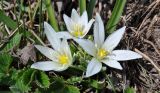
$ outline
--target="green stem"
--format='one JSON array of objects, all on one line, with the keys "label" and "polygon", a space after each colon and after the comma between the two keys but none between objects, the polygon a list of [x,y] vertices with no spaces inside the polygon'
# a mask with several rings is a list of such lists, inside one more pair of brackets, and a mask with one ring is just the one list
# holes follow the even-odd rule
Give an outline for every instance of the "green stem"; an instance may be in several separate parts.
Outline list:
[{"label": "green stem", "polygon": [[55,31],[59,31],[59,30],[56,18],[55,17],[55,12],[53,8],[52,9],[52,5],[51,0],[46,0],[46,6],[48,13],[49,18],[51,25],[54,29]]},{"label": "green stem", "polygon": [[116,91],[112,82],[108,76],[108,75],[105,76],[107,77],[109,84],[110,84],[112,88],[114,93],[116,93]]},{"label": "green stem", "polygon": [[81,16],[86,9],[86,0],[79,0],[80,13]]},{"label": "green stem", "polygon": [[42,32],[44,27],[43,26],[43,17],[42,4],[43,0],[39,0],[39,11],[40,15],[39,20],[39,26],[40,24],[39,29],[41,39],[44,39],[44,35],[43,32]]},{"label": "green stem", "polygon": [[124,7],[126,3],[126,0],[116,0],[116,3],[113,10],[111,17],[107,23],[106,27],[106,31],[110,34],[115,30],[116,26],[120,20],[120,18],[122,14]]},{"label": "green stem", "polygon": [[[41,6],[41,0],[38,0],[38,1],[33,11],[32,20],[35,20],[35,17],[38,9],[40,6],[40,10],[41,8],[40,4]],[[40,20],[41,18],[43,16],[40,16]],[[40,12],[41,15],[41,10]],[[40,23],[41,23],[41,22],[40,21]]]},{"label": "green stem", "polygon": [[96,0],[90,0],[90,1],[87,8],[88,18],[91,19],[93,14],[93,10],[95,6],[96,2]]}]

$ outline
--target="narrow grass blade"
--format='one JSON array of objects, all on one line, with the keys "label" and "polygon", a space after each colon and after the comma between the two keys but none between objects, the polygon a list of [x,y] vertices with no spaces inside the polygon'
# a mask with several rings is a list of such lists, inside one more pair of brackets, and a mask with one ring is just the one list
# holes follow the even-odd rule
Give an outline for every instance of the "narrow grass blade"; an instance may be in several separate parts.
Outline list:
[{"label": "narrow grass blade", "polygon": [[81,16],[82,14],[86,9],[86,0],[79,0],[80,13]]},{"label": "narrow grass blade", "polygon": [[52,5],[51,0],[46,0],[46,6],[49,18],[49,19],[51,23],[52,28],[53,27],[55,31],[59,31],[59,30],[56,18],[55,17],[55,12],[53,8],[52,9]]},{"label": "narrow grass blade", "polygon": [[93,14],[93,12],[96,2],[96,0],[90,0],[90,1],[87,8],[88,18],[91,19]]},{"label": "narrow grass blade", "polygon": [[6,27],[12,28],[10,29],[14,30],[18,27],[16,22],[15,22],[9,17],[4,14],[3,11],[0,10],[0,22],[2,22],[6,25],[8,26]]},{"label": "narrow grass blade", "polygon": [[2,51],[1,49],[2,52],[6,52],[12,49],[16,46],[18,46],[21,40],[22,34],[16,33],[7,43],[4,47]]},{"label": "narrow grass blade", "polygon": [[113,10],[111,17],[107,23],[106,28],[107,33],[111,34],[115,29],[117,24],[119,21],[123,11],[126,1],[127,0],[116,0],[116,3]]}]

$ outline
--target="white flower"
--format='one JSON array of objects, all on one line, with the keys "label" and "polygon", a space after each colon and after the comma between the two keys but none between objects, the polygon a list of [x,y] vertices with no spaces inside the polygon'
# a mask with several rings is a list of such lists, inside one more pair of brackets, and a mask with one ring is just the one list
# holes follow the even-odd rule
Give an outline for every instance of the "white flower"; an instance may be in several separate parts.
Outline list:
[{"label": "white flower", "polygon": [[66,15],[64,13],[63,18],[65,23],[68,30],[68,32],[65,31],[56,33],[58,34],[62,34],[57,36],[61,36],[58,38],[60,38],[64,37],[68,39],[75,38],[83,38],[88,32],[91,27],[91,26],[94,21],[94,19],[91,19],[88,23],[88,16],[86,11],[83,12],[82,16],[79,16],[79,15],[75,9],[72,9],[71,18],[70,18]]},{"label": "white flower", "polygon": [[103,63],[111,67],[118,69],[123,69],[118,61],[132,60],[133,59],[142,58],[142,56],[135,52],[128,50],[113,50],[119,43],[125,31],[125,26],[116,31],[110,35],[109,35],[107,39],[105,41],[104,26],[102,20],[99,14],[96,14],[96,17],[94,27],[94,42],[90,41],[91,40],[81,39],[74,39],[86,52],[94,57],[89,63],[87,67],[86,76],[87,77],[89,77],[97,73],[101,70],[102,66],[102,62]]},{"label": "white flower", "polygon": [[52,46],[52,48],[44,47],[46,46],[35,45],[35,46],[40,52],[51,60],[52,61],[47,61],[37,62],[31,65],[31,68],[40,69],[38,70],[48,71],[52,70],[57,71],[61,71],[66,70],[71,64],[72,66],[72,58],[70,49],[66,39],[64,39],[62,40],[57,37],[55,33],[57,33],[54,30],[48,23],[44,22],[45,33],[48,39]]}]

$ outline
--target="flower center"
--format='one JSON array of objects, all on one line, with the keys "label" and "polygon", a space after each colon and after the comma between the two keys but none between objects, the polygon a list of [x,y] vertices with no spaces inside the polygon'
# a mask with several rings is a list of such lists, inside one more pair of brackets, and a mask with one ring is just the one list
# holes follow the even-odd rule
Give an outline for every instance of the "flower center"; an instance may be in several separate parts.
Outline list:
[{"label": "flower center", "polygon": [[97,53],[97,57],[100,59],[102,59],[108,55],[110,53],[104,49],[99,49]]},{"label": "flower center", "polygon": [[76,24],[73,26],[73,30],[72,34],[76,37],[83,36],[84,35],[83,30],[83,29],[82,25]]},{"label": "flower center", "polygon": [[67,64],[69,59],[68,60],[68,56],[64,55],[60,55],[58,58],[58,59],[61,64]]}]

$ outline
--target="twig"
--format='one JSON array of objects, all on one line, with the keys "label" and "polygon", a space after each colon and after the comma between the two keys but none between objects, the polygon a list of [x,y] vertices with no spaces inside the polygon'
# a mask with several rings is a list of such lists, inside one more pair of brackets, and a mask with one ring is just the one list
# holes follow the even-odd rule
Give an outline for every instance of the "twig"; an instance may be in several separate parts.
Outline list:
[{"label": "twig", "polygon": [[9,36],[9,38],[13,36],[23,24],[22,24],[18,26]]},{"label": "twig", "polygon": [[116,93],[115,87],[114,86],[111,80],[107,74],[106,77],[108,80],[109,85],[110,84],[112,88],[114,93]]},{"label": "twig", "polygon": [[142,57],[143,55],[143,59],[144,58],[149,61],[150,61],[150,62],[155,68],[159,73],[160,75],[160,69],[154,62],[150,57],[140,51],[141,50],[135,49],[135,51],[141,55]]},{"label": "twig", "polygon": [[160,52],[159,51],[154,44],[150,41],[146,39],[144,39],[144,43],[145,42],[153,46],[153,47],[157,53],[157,55],[158,53],[160,57]]},{"label": "twig", "polygon": [[160,1],[160,0],[157,0],[155,4],[150,11],[143,20],[137,31],[136,35],[140,36],[140,33],[143,33],[141,32],[139,32],[146,20],[148,18],[158,5]]},{"label": "twig", "polygon": [[152,20],[148,28],[148,32],[147,30],[146,35],[147,39],[151,36],[152,32],[151,28],[155,23],[156,21],[157,23],[157,15],[155,15]]},{"label": "twig", "polygon": [[[21,25],[23,24],[20,25],[10,34],[8,38],[10,38],[18,31],[19,27],[23,26]],[[3,47],[4,43],[0,45],[0,48]]]},{"label": "twig", "polygon": [[5,24],[5,28],[8,35],[10,35],[10,32],[6,25]]},{"label": "twig", "polygon": [[28,30],[33,34],[31,35],[35,36],[38,41],[44,46],[46,46],[44,42],[38,37],[40,36],[36,36],[38,35],[32,30]]}]

